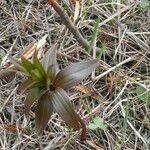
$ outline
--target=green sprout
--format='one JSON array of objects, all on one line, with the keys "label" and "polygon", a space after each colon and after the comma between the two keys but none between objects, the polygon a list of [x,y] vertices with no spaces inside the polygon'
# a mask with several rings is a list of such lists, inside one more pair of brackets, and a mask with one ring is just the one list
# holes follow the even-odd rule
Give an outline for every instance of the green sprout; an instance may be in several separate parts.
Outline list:
[{"label": "green sprout", "polygon": [[107,125],[105,124],[103,119],[99,117],[94,117],[92,121],[89,125],[88,128],[92,130],[101,129],[106,129],[107,127]]},{"label": "green sprout", "polygon": [[37,134],[41,134],[46,126],[53,112],[57,112],[66,123],[70,127],[76,130],[80,130],[82,128],[81,140],[83,140],[85,136],[86,130],[86,126],[84,122],[74,110],[71,103],[68,95],[65,90],[67,90],[77,84],[82,80],[88,76],[98,65],[98,60],[90,60],[82,62],[75,63],[69,66],[68,66],[61,70],[59,70],[58,65],[56,59],[56,54],[57,44],[52,49],[48,50],[44,56],[41,63],[37,56],[37,51],[34,52],[32,62],[28,60],[22,56],[20,61],[14,59],[13,57],[9,56],[10,61],[14,64],[16,70],[24,74],[28,78],[24,82],[19,85],[20,90],[28,93],[25,99],[24,105],[25,109],[25,114],[28,115],[31,107],[36,102],[35,123],[35,127]]}]

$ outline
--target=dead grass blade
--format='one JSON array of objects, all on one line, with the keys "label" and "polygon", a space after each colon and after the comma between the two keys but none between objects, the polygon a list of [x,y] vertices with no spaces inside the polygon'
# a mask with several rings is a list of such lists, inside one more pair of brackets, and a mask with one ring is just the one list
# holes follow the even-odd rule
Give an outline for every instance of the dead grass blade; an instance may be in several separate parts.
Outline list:
[{"label": "dead grass blade", "polygon": [[15,133],[19,131],[20,131],[24,134],[29,134],[30,130],[29,132],[29,129],[20,127],[15,125],[7,124],[0,124],[0,131],[3,130],[5,130],[9,132]]},{"label": "dead grass blade", "polygon": [[81,0],[74,0],[75,2],[75,6],[74,19],[73,17],[74,22],[79,18],[81,10]]},{"label": "dead grass blade", "polygon": [[104,149],[94,143],[94,141],[88,140],[85,141],[90,145],[90,146],[96,150],[104,150]]},{"label": "dead grass blade", "polygon": [[83,93],[88,95],[89,96],[93,97],[94,99],[99,100],[100,98],[100,96],[95,93],[95,91],[88,87],[84,85],[78,84],[80,85],[75,86],[74,88],[79,91]]}]

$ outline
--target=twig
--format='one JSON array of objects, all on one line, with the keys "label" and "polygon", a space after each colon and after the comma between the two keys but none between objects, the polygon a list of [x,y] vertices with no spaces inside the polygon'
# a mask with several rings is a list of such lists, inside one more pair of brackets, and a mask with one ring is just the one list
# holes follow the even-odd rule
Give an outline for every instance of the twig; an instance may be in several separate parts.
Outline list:
[{"label": "twig", "polygon": [[83,38],[83,37],[77,28],[72,22],[67,14],[57,2],[56,0],[48,0],[48,2],[55,10],[59,15],[66,26],[74,36],[77,41],[87,50],[89,49],[89,45],[87,40]]},{"label": "twig", "polygon": [[98,76],[93,79],[96,80],[97,80],[101,78],[109,73],[122,65],[134,59],[132,58],[134,57],[130,57],[128,58],[115,66],[104,72]]}]

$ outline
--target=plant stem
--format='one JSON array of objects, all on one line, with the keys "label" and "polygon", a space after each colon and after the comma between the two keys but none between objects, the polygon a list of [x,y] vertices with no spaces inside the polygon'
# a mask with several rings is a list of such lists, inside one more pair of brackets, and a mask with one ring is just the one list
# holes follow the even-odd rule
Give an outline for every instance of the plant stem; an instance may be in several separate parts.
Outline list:
[{"label": "plant stem", "polygon": [[82,127],[82,133],[81,131],[80,141],[84,141],[85,140],[86,132],[86,126],[84,122],[77,113],[78,122],[79,121]]}]

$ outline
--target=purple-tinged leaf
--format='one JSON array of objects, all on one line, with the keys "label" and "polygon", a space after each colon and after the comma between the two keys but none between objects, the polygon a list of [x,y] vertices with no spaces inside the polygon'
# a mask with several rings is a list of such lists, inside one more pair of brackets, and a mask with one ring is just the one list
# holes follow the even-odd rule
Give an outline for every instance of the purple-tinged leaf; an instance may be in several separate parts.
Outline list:
[{"label": "purple-tinged leaf", "polygon": [[58,65],[56,60],[56,56],[57,44],[56,44],[52,46],[45,54],[42,60],[42,63],[45,70],[47,71],[49,66],[53,65],[54,66],[51,71],[52,71],[53,74],[57,74],[59,71]]},{"label": "purple-tinged leaf", "polygon": [[56,76],[55,80],[54,81],[54,86],[56,87],[60,87],[64,89],[68,89],[77,84],[82,80],[87,77],[87,76],[91,74],[91,72],[95,70],[98,65],[98,60],[88,60],[90,61],[76,63],[69,66],[60,71]]},{"label": "purple-tinged leaf", "polygon": [[37,107],[35,115],[35,127],[38,134],[41,134],[46,126],[52,114],[53,110],[52,101],[51,102],[51,97],[48,92],[47,92],[43,94],[38,101]]},{"label": "purple-tinged leaf", "polygon": [[59,88],[57,88],[52,94],[52,98],[51,96],[53,107],[55,112],[57,112],[68,125],[76,130],[79,130],[80,128],[80,126],[77,115],[72,106],[69,100],[69,96],[67,94],[63,89]]},{"label": "purple-tinged leaf", "polygon": [[32,83],[32,79],[29,78],[27,79],[21,83],[19,85],[17,90],[20,92],[23,91],[25,91],[26,87],[27,87]]},{"label": "purple-tinged leaf", "polygon": [[37,87],[41,88],[45,86],[46,86],[46,81],[43,80],[39,81],[32,81],[30,78],[24,81],[24,82],[19,85],[18,90],[18,91],[22,91],[22,93],[26,92],[26,91],[35,87]]},{"label": "purple-tinged leaf", "polygon": [[41,93],[40,92],[39,88],[35,87],[36,88],[32,88],[27,95],[25,99],[24,108],[25,106],[25,113],[27,116],[30,110],[30,108],[35,101],[37,101],[40,96]]},{"label": "purple-tinged leaf", "polygon": [[44,80],[40,80],[42,81],[33,81],[29,87],[27,87],[27,90],[35,87],[38,87],[42,89],[43,87],[44,89],[46,85],[46,81]]},{"label": "purple-tinged leaf", "polygon": [[47,70],[47,84],[48,84],[53,82],[55,78],[54,65],[50,65]]}]

